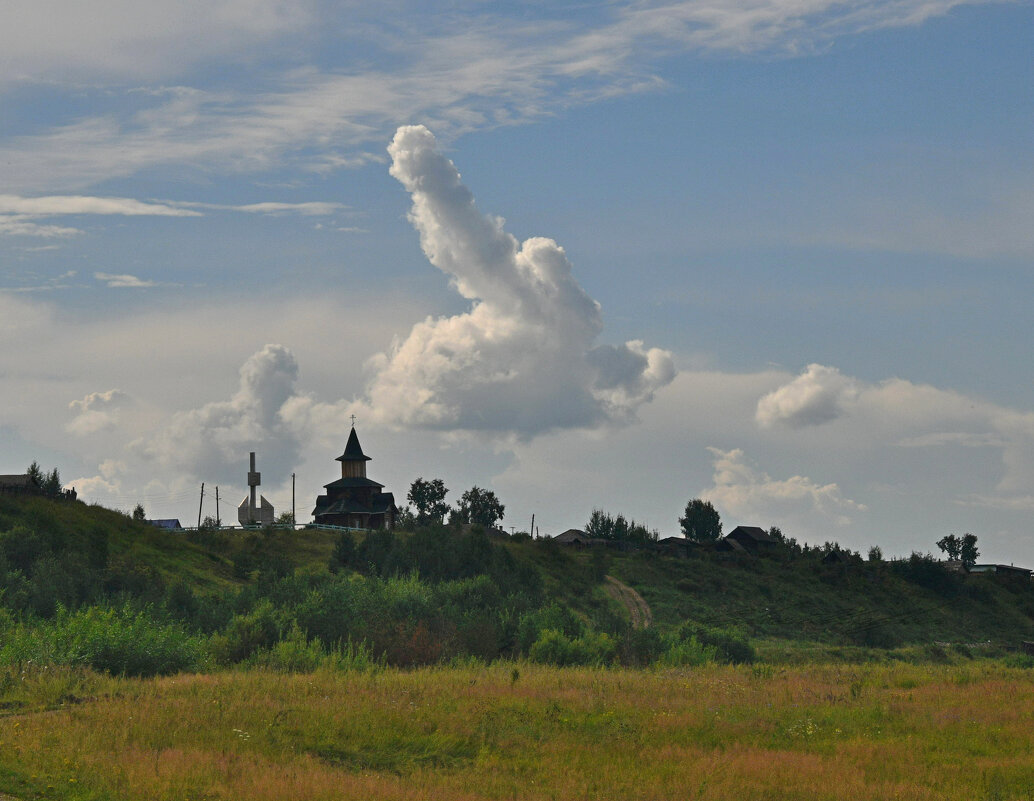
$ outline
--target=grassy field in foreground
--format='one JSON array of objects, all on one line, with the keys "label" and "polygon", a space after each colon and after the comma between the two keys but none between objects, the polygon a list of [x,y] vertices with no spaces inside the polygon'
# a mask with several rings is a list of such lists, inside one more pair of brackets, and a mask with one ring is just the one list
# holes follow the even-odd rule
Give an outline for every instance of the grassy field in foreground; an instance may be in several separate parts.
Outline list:
[{"label": "grassy field in foreground", "polygon": [[60,671],[0,675],[0,790],[21,799],[336,799],[919,799],[1034,799],[1034,673],[984,660],[962,665],[811,666],[796,668],[710,666],[691,670],[555,669],[525,664],[301,674],[243,671],[134,680]]}]

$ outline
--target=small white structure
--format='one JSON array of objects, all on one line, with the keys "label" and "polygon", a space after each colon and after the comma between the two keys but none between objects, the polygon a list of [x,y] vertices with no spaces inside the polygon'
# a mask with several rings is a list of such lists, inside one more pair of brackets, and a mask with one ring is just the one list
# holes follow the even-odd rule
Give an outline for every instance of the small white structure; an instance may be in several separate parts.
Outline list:
[{"label": "small white structure", "polygon": [[250,488],[250,495],[245,498],[238,507],[238,520],[241,525],[248,525],[259,524],[264,526],[273,524],[275,515],[274,508],[265,497],[260,495],[256,503],[257,488],[261,482],[261,474],[256,471],[256,463],[255,452],[250,452],[250,469],[248,475],[248,484]]}]

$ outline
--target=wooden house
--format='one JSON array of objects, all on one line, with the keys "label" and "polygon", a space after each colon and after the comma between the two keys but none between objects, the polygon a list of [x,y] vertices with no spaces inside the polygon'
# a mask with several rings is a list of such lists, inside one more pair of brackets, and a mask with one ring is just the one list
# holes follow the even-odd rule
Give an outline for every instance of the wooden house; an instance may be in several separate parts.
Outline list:
[{"label": "wooden house", "polygon": [[753,554],[762,554],[771,552],[778,548],[780,541],[766,533],[763,528],[752,526],[737,526],[722,539],[726,541],[736,542],[745,550]]},{"label": "wooden house", "polygon": [[559,544],[579,548],[583,548],[597,546],[605,546],[607,542],[601,539],[592,537],[583,530],[575,529],[569,529],[554,537],[553,540]]},{"label": "wooden house", "polygon": [[664,555],[683,558],[689,557],[699,546],[699,544],[685,537],[675,536],[671,536],[659,540],[653,544],[653,549],[658,552]]}]

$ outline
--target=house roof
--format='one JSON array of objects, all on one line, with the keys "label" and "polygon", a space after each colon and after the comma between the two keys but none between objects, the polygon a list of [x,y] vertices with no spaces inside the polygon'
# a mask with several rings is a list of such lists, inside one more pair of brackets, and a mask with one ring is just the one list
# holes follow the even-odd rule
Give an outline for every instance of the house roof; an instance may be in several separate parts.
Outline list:
[{"label": "house roof", "polygon": [[748,537],[756,542],[776,543],[780,541],[765,532],[762,528],[754,526],[737,526],[725,536],[730,537],[736,534]]},{"label": "house roof", "polygon": [[581,543],[590,544],[607,542],[598,538],[594,538],[584,531],[577,529],[569,529],[552,538],[554,541],[564,544]]},{"label": "house roof", "polygon": [[737,539],[731,539],[727,536],[719,540],[716,544],[716,549],[721,550],[731,551],[739,553],[750,553]]},{"label": "house roof", "polygon": [[682,545],[684,544],[695,545],[699,544],[694,541],[682,536],[669,536],[656,541],[656,544],[671,544]]},{"label": "house roof", "polygon": [[181,529],[182,525],[178,519],[149,519],[144,521],[145,522],[153,526],[164,529]]},{"label": "house roof", "polygon": [[363,452],[354,427],[351,430],[344,452],[341,456],[336,458],[337,461],[370,461],[371,457],[366,456]]},{"label": "house roof", "polygon": [[993,573],[1010,572],[1016,574],[1024,574],[1029,576],[1033,571],[1029,569],[1018,567],[1013,565],[993,564],[974,564],[969,567],[969,571],[973,573],[989,572]]}]

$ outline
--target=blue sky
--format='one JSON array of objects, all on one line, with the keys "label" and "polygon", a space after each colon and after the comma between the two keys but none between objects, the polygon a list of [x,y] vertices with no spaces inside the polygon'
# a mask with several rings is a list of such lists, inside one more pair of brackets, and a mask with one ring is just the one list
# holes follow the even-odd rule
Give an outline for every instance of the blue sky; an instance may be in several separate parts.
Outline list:
[{"label": "blue sky", "polygon": [[375,476],[401,497],[415,476],[441,476],[456,496],[474,483],[495,489],[507,507],[507,523],[524,527],[534,511],[544,534],[583,524],[593,506],[630,515],[669,535],[687,499],[708,496],[732,525],[777,525],[801,539],[902,553],[929,549],[943,533],[976,532],[988,559],[1034,564],[1034,395],[1031,359],[1034,238],[1034,90],[1030,63],[1034,34],[1030,3],[826,2],[453,3],[433,15],[421,5],[229,0],[209,3],[15,3],[0,36],[0,410],[0,472],[20,470],[33,458],[54,466],[90,500],[127,509],[140,500],[153,515],[194,518],[200,482],[243,497],[248,450],[257,450],[268,498],[284,509],[296,472],[301,516],[334,472],[353,412]]}]

